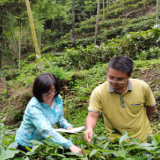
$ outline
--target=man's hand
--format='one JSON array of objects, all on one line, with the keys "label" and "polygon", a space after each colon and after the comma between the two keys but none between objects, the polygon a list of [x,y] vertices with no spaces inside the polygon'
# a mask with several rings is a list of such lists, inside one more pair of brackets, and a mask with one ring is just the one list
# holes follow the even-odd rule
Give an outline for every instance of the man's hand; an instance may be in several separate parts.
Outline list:
[{"label": "man's hand", "polygon": [[72,144],[69,148],[71,152],[77,153],[81,153],[79,154],[85,155],[85,152],[81,150],[82,149],[78,147],[73,144]]},{"label": "man's hand", "polygon": [[83,134],[84,134],[84,140],[85,138],[87,142],[90,143],[92,141],[93,133],[94,135],[93,130],[92,128],[88,128]]},{"label": "man's hand", "polygon": [[72,126],[68,126],[66,130],[69,130],[73,129]]},{"label": "man's hand", "polygon": [[89,143],[92,141],[93,133],[94,135],[93,131],[94,127],[95,129],[96,124],[99,114],[100,113],[89,111],[86,121],[86,131],[82,134],[84,134],[84,140],[85,138],[88,143]]}]

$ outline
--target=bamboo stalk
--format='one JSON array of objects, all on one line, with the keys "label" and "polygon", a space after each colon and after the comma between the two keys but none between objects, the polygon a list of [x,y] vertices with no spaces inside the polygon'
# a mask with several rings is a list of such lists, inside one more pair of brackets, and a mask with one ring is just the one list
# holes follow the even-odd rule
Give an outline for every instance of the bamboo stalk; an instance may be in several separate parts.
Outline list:
[{"label": "bamboo stalk", "polygon": [[105,4],[104,0],[103,1],[103,22],[105,18]]},{"label": "bamboo stalk", "polygon": [[34,23],[31,10],[29,0],[25,0],[27,8],[28,15],[31,29],[33,41],[34,45],[37,58],[41,58],[41,54],[39,48],[36,35]]},{"label": "bamboo stalk", "polygon": [[144,10],[146,8],[145,5],[145,0],[143,0],[144,4]]},{"label": "bamboo stalk", "polygon": [[39,5],[39,21],[37,17],[38,25],[38,34],[37,32],[38,36],[38,44],[40,52],[41,54],[41,20],[40,7],[40,2]]}]

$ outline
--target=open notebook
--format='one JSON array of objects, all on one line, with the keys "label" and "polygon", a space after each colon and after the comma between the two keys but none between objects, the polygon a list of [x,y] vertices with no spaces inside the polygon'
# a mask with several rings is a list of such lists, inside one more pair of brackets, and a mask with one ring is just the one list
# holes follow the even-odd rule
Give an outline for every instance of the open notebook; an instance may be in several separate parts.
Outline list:
[{"label": "open notebook", "polygon": [[60,129],[54,129],[59,132],[72,133],[77,133],[85,129],[85,126],[81,127],[74,128],[70,130],[63,129],[59,128]]}]

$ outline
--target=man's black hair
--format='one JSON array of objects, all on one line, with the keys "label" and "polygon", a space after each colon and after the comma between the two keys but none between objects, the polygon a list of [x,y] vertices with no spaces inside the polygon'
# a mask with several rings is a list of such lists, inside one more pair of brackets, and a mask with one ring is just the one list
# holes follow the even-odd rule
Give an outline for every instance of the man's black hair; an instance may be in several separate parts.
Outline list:
[{"label": "man's black hair", "polygon": [[118,71],[124,72],[127,73],[128,76],[130,76],[133,70],[134,65],[133,60],[127,57],[120,55],[122,56],[118,56],[114,58],[113,58],[109,61],[108,68],[109,71],[109,68],[112,68]]},{"label": "man's black hair", "polygon": [[56,92],[55,96],[54,97],[58,96],[59,92],[60,92],[59,87],[58,81],[57,80],[55,76],[56,75],[54,75],[51,73],[43,73],[38,76],[36,78],[33,85],[33,91],[32,89],[33,94],[38,100],[38,101],[42,103],[43,102],[42,95],[43,93],[47,93],[50,89],[52,86],[53,85],[55,86]]}]

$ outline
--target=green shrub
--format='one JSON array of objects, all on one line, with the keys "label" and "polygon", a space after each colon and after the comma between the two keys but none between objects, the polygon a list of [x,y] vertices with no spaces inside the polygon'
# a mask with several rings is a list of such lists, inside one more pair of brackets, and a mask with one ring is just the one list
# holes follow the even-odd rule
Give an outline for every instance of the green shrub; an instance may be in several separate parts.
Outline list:
[{"label": "green shrub", "polygon": [[47,69],[46,72],[50,72],[54,74],[58,80],[63,80],[64,79],[69,80],[70,78],[68,74],[67,75],[66,70],[65,72],[63,68],[55,67],[57,66],[52,66],[52,67]]},{"label": "green shrub", "polygon": [[25,59],[25,61],[30,62],[35,61],[37,59],[35,54],[29,53],[28,57]]},{"label": "green shrub", "polygon": [[149,20],[136,24],[138,23],[128,25],[124,27],[121,26],[119,27],[104,31],[103,34],[103,40],[105,43],[107,39],[115,38],[116,36],[120,36],[119,37],[124,35],[125,34],[129,32],[144,31],[145,31],[152,28],[151,26],[153,26],[155,22],[155,20],[149,19]]},{"label": "green shrub", "polygon": [[[132,11],[136,9],[137,11],[139,10],[140,12],[143,8],[143,4],[144,5],[143,1],[139,1],[141,2],[130,4],[132,5],[127,5],[122,7],[121,5],[117,4],[117,5],[114,10],[112,10],[106,13],[105,16],[106,19],[117,18],[121,15],[126,13],[130,11]],[[145,4],[146,6],[146,8],[153,4],[154,4],[155,6],[156,2],[155,0],[147,0]]]},{"label": "green shrub", "polygon": [[16,122],[22,120],[23,116],[22,112],[20,111],[15,111],[13,116],[13,120]]},{"label": "green shrub", "polygon": [[16,79],[15,78],[20,75],[21,71],[20,71],[17,69],[9,69],[11,70],[6,70],[2,71],[2,75],[6,78],[6,80]]},{"label": "green shrub", "polygon": [[[110,159],[121,160],[146,160],[159,159],[160,155],[159,150],[160,136],[156,135],[152,137],[148,134],[148,141],[147,143],[141,140],[129,137],[133,134],[131,133],[127,133],[127,132],[123,130],[122,135],[119,139],[115,135],[114,141],[108,138],[110,135],[114,135],[115,130],[111,131],[111,132],[106,134],[105,136],[101,137],[95,134],[92,138],[92,142],[90,144],[85,140],[84,139],[81,133],[80,133],[73,135],[66,135],[65,133],[65,137],[70,140],[84,151],[84,155],[77,153],[70,152],[69,150],[65,150],[62,146],[54,142],[49,140],[51,138],[49,137],[45,140],[40,141],[36,140],[31,140],[30,142],[35,146],[31,149],[27,146],[28,152],[29,153],[22,155],[21,159],[36,159],[48,159],[65,160],[69,159],[94,160],[100,160],[105,159],[112,160]],[[0,154],[0,159],[6,160],[8,159],[13,160],[14,155],[19,152],[15,149],[18,143],[14,142],[13,143],[14,136],[9,136],[7,135],[3,136],[4,132],[4,125],[1,125],[1,129],[0,127],[1,133],[1,139],[5,138],[6,142],[4,140],[0,143],[2,152]],[[6,141],[6,136],[8,138]]]},{"label": "green shrub", "polygon": [[80,46],[76,49],[72,48],[73,49],[67,49],[66,54],[65,52],[64,58],[68,63],[71,66],[73,66],[78,69],[82,69],[80,68],[86,69],[90,68],[90,67],[98,62],[104,63],[105,62],[109,60],[113,55],[113,53],[109,52],[108,48],[103,45],[99,46],[98,46],[94,44],[90,46],[89,46],[86,48],[82,47],[84,46]]},{"label": "green shrub", "polygon": [[[109,40],[107,44],[102,44],[101,46],[93,45],[88,46],[85,48],[81,46],[76,49],[72,48],[73,49],[67,49],[66,53],[64,55],[64,59],[68,65],[67,67],[78,68],[78,69],[82,68],[87,69],[94,65],[98,62],[105,63],[103,62],[107,62],[114,56],[121,55],[125,55],[132,58],[133,59],[138,59],[139,56],[142,51],[143,50],[147,50],[152,47],[155,46],[155,47],[160,45],[160,38],[159,40],[160,29],[158,28],[154,28],[148,31],[132,32],[126,35],[120,39],[115,39]],[[147,54],[152,58],[157,58],[158,49],[155,54],[149,55],[151,51]]]},{"label": "green shrub", "polygon": [[41,53],[46,53],[51,51],[56,47],[52,46],[46,46],[48,47],[44,47],[41,51]]},{"label": "green shrub", "polygon": [[156,59],[154,58],[158,59],[160,56],[160,48],[158,47],[153,47],[148,50],[145,50],[141,51],[139,57],[138,55],[138,59],[145,60]]}]

